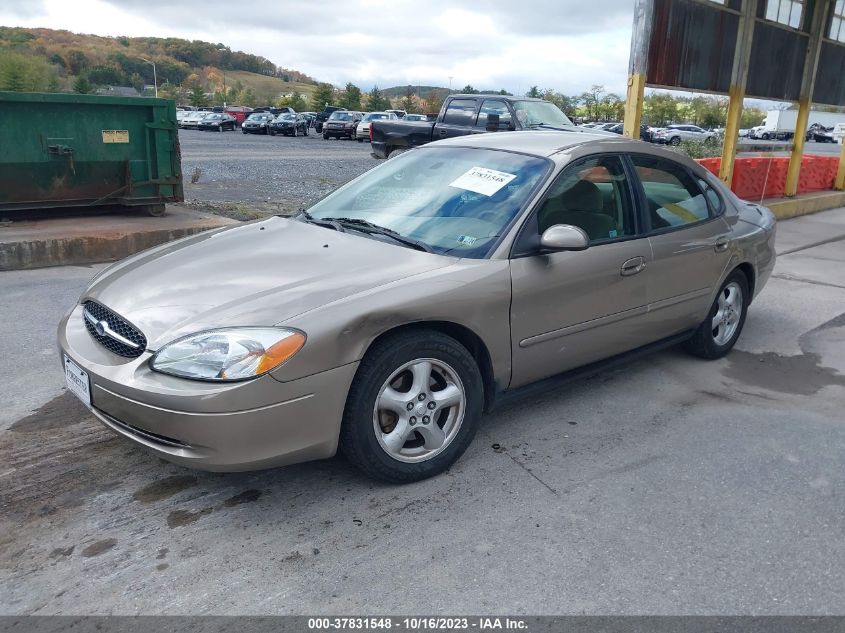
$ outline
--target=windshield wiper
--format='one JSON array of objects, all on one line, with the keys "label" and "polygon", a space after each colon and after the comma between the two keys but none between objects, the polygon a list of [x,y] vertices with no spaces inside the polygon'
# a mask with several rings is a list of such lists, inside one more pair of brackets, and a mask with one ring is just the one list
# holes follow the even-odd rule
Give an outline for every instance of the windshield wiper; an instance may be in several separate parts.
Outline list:
[{"label": "windshield wiper", "polygon": [[377,225],[366,220],[358,218],[337,217],[323,219],[318,221],[335,223],[343,228],[347,227],[361,232],[386,236],[398,242],[415,249],[431,253],[432,249],[426,243],[402,235],[391,229]]},{"label": "windshield wiper", "polygon": [[305,222],[319,226],[333,229],[339,232],[346,232],[342,225],[332,219],[319,219],[315,218],[307,211],[303,208],[301,208],[295,218],[302,218]]}]

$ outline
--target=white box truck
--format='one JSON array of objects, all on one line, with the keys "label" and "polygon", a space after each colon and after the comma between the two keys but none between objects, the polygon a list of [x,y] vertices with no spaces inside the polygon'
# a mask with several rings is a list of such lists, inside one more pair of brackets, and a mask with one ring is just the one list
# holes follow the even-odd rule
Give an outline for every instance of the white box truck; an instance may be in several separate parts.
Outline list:
[{"label": "white box truck", "polygon": [[[750,138],[766,140],[776,139],[781,140],[791,140],[794,136],[798,114],[798,110],[769,110],[762,125],[751,128],[749,134]],[[817,123],[827,128],[831,128],[840,123],[845,123],[845,113],[837,113],[814,111],[810,110],[807,127]]]}]

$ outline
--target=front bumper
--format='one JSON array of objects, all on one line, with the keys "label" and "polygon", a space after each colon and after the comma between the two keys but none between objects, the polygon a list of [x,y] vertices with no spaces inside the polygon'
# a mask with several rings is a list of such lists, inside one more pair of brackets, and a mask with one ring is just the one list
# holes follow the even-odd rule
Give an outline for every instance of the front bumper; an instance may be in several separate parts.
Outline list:
[{"label": "front bumper", "polygon": [[239,471],[254,470],[331,457],[335,454],[346,395],[359,363],[354,363],[288,382],[281,382],[268,375],[244,382],[216,383],[182,379],[152,371],[148,366],[152,353],[148,351],[135,360],[113,355],[89,335],[82,321],[82,306],[78,306],[60,323],[58,337],[60,350],[88,373],[91,390],[92,411],[102,423],[115,432],[169,461],[199,469],[217,471]]},{"label": "front bumper", "polygon": [[323,133],[330,135],[328,136],[348,137],[352,137],[355,131],[354,128],[335,128],[324,126],[323,129]]}]

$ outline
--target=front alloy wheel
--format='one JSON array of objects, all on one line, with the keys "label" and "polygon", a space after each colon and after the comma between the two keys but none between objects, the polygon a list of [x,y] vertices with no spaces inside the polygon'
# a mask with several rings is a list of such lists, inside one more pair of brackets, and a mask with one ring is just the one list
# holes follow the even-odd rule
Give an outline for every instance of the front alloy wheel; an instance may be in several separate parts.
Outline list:
[{"label": "front alloy wheel", "polygon": [[416,462],[431,459],[447,447],[460,429],[466,405],[466,398],[462,382],[454,369],[443,361],[427,358],[413,360],[398,368],[383,384],[376,402],[373,413],[374,432],[379,443],[386,453],[395,459],[405,462]]},{"label": "front alloy wheel", "polygon": [[453,338],[434,330],[402,331],[375,344],[363,359],[350,389],[342,423],[339,447],[351,462],[372,477],[396,483],[407,483],[433,476],[449,468],[467,448],[479,426],[483,405],[483,384],[478,366],[469,351]]}]

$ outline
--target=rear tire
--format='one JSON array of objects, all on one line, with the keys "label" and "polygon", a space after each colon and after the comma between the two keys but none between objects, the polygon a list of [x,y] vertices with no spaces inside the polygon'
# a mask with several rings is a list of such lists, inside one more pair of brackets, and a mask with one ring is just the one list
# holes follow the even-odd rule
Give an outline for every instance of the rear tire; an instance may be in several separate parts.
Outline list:
[{"label": "rear tire", "polygon": [[350,462],[371,477],[393,483],[408,483],[424,479],[445,471],[464,453],[479,427],[483,406],[483,384],[479,368],[470,352],[454,339],[434,330],[419,330],[390,336],[376,343],[363,359],[350,388],[344,412],[339,441],[340,449]]},{"label": "rear tire", "polygon": [[680,137],[675,136],[677,137],[672,137],[669,142],[671,146],[677,146],[679,145],[681,141]]},{"label": "rear tire", "polygon": [[394,149],[390,151],[387,157],[389,159],[393,158],[409,150],[402,148],[397,148],[399,149]]},{"label": "rear tire", "polygon": [[[686,350],[693,355],[707,359],[717,359],[723,357],[732,349],[740,335],[744,325],[750,300],[748,281],[744,273],[735,269],[723,283],[705,319],[685,345]],[[731,300],[731,293],[735,293],[735,297]]]}]

